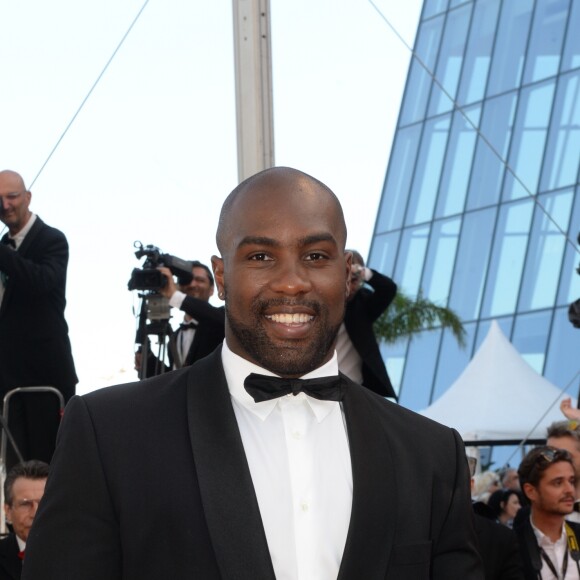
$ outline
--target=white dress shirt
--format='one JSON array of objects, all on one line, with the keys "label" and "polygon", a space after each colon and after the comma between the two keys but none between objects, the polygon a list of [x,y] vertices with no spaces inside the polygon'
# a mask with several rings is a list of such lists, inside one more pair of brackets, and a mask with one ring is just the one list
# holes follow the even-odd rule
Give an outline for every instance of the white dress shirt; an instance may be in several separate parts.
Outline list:
[{"label": "white dress shirt", "polygon": [[[346,428],[340,402],[322,401],[309,397],[302,393],[256,403],[243,387],[244,378],[252,372],[274,376],[271,372],[257,366],[233,353],[223,341],[222,360],[235,413],[258,502],[269,550],[277,580],[333,580],[337,578],[347,537],[352,504],[352,472]],[[302,378],[311,378],[338,374],[336,352],[333,359]]]},{"label": "white dress shirt", "polygon": [[558,577],[554,575],[542,557],[542,561],[541,576],[542,580],[561,580],[561,574],[563,567],[563,559],[568,552],[568,560],[567,569],[565,577],[566,580],[580,580],[577,564],[572,558],[569,551],[566,551],[567,543],[567,537],[565,528],[563,524],[560,538],[554,542],[533,524],[533,520],[530,519],[531,525],[538,542],[538,546],[543,549],[558,573]]}]

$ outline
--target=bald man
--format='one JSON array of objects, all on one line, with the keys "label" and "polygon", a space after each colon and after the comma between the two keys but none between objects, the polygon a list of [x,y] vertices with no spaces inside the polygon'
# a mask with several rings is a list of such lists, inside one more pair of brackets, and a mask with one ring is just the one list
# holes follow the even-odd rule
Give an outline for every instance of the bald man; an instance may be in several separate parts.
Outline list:
[{"label": "bald man", "polygon": [[[16,387],[41,386],[53,386],[60,390],[66,401],[73,395],[77,381],[65,317],[65,293],[68,256],[68,245],[64,234],[46,224],[29,209],[32,194],[26,188],[22,177],[13,170],[0,171],[0,220],[8,227],[0,242],[0,398]],[[58,398],[49,394],[16,395],[10,404],[10,427],[23,458],[50,462],[54,450],[59,418]],[[15,456],[9,452],[8,461],[9,466],[16,462]]]},{"label": "bald man", "polygon": [[448,580],[483,579],[469,497],[467,461],[457,433],[397,406],[339,374],[335,345],[350,286],[351,254],[345,251],[346,230],[342,209],[335,195],[321,182],[295,169],[272,168],[247,179],[232,192],[223,205],[216,240],[221,255],[211,258],[219,297],[225,301],[226,317],[225,340],[221,348],[190,367],[134,384],[103,389],[72,399],[66,411],[44,499],[29,537],[24,580],[100,579],[251,580]]}]

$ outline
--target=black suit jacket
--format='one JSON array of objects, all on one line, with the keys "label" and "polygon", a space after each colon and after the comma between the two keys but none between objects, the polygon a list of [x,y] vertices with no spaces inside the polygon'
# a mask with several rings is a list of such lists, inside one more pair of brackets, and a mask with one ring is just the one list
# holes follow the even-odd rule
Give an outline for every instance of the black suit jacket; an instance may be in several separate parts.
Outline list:
[{"label": "black suit jacket", "polygon": [[0,243],[0,270],[8,275],[4,296],[0,309],[0,396],[15,387],[45,385],[50,385],[59,389],[67,400],[73,395],[77,381],[66,320],[64,314],[66,302],[65,298],[66,278],[68,259],[68,243],[63,233],[47,225],[38,217],[17,251]]},{"label": "black suit jacket", "polygon": [[[28,539],[23,578],[27,580],[117,580],[172,579],[275,580],[259,509],[218,350],[190,367],[134,384],[107,388],[71,400],[66,410],[44,496]],[[468,486],[469,479],[463,446],[457,433],[394,404],[344,378],[347,382],[343,405],[351,453],[353,476],[353,498],[351,520],[338,580],[482,580],[483,572],[477,550]]]},{"label": "black suit jacket", "polygon": [[20,580],[22,571],[22,560],[18,557],[19,549],[15,534],[11,533],[9,535],[0,541],[0,580]]},{"label": "black suit jacket", "polygon": [[344,322],[348,335],[363,362],[362,372],[363,378],[362,384],[378,394],[396,399],[396,395],[387,372],[373,329],[373,324],[391,303],[397,293],[397,286],[391,279],[372,269],[373,275],[367,283],[372,287],[374,292],[362,287],[347,304]]},{"label": "black suit jacket", "polygon": [[524,580],[523,568],[517,540],[514,531],[503,525],[478,514],[475,514],[475,526],[480,554],[484,564],[486,580]]},{"label": "black suit jacket", "polygon": [[[514,528],[517,538],[524,569],[524,576],[525,580],[537,580],[538,576],[537,571],[541,569],[545,565],[541,557],[536,537],[530,522],[530,510],[529,506],[524,506],[519,510],[514,522]],[[580,524],[573,522],[566,522],[572,529],[579,543],[580,543]]]},{"label": "black suit jacket", "polygon": [[[222,343],[225,337],[225,309],[221,307],[215,307],[206,301],[186,295],[180,309],[193,318],[198,322],[192,343],[183,364],[178,367],[188,366],[211,353]],[[175,361],[179,361],[178,341],[181,330],[179,329],[171,334],[168,344],[168,353],[170,366],[164,365],[160,372],[158,358],[149,351],[147,366],[147,376],[149,377],[172,370]]]},{"label": "black suit jacket", "polygon": [[[199,324],[195,332],[193,341],[187,355],[183,366],[188,366],[211,353],[223,342],[225,335],[225,309],[222,307],[215,307],[208,302],[190,296],[186,296],[180,309],[196,320]],[[177,341],[180,330],[175,333],[173,333],[169,343],[169,353],[171,362],[178,360],[177,353]]]}]

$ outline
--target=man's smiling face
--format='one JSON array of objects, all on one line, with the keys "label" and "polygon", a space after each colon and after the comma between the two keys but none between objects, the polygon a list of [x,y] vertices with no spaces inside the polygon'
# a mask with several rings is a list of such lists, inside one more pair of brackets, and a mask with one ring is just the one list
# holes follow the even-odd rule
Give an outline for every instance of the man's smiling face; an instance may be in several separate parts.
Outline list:
[{"label": "man's smiling face", "polygon": [[345,255],[344,248],[346,233],[342,213],[336,199],[318,183],[299,171],[278,169],[261,176],[238,195],[229,213],[221,246],[223,257],[213,259],[216,282],[226,296],[226,340],[233,352],[279,375],[290,377],[301,376],[331,359],[338,330],[343,319],[350,272],[350,255]]}]

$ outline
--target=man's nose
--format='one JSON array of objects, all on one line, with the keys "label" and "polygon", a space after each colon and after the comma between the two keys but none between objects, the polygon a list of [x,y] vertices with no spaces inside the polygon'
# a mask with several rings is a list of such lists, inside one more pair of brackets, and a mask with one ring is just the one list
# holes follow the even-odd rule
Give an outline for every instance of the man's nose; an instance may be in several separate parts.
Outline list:
[{"label": "man's nose", "polygon": [[276,274],[271,278],[270,286],[273,291],[293,295],[308,292],[311,288],[311,283],[307,268],[300,262],[291,261],[291,262],[282,263],[278,266]]}]

